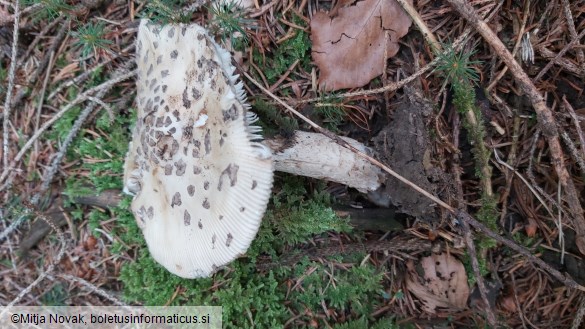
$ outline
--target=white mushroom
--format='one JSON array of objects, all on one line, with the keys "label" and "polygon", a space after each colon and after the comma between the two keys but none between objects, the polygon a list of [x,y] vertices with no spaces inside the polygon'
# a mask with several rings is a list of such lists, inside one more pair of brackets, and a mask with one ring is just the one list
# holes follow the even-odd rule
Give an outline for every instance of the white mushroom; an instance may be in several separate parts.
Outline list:
[{"label": "white mushroom", "polygon": [[229,262],[245,253],[257,232],[271,192],[273,169],[270,150],[258,142],[260,128],[251,125],[257,117],[246,109],[245,95],[231,62],[230,54],[213,41],[203,28],[197,25],[173,25],[161,26],[143,20],[139,26],[136,61],[138,69],[137,88],[138,117],[125,166],[124,191],[135,195],[131,208],[144,235],[152,257],[172,273],[185,278],[207,277]]}]

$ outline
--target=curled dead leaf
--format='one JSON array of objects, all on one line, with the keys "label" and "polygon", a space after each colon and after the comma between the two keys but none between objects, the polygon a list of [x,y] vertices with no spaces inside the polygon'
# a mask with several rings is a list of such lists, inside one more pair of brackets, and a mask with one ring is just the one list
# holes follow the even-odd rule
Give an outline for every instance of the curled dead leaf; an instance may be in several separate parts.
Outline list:
[{"label": "curled dead leaf", "polygon": [[530,216],[527,217],[528,224],[527,224],[524,226],[526,234],[529,237],[535,237],[537,232],[538,226],[538,224],[534,218]]},{"label": "curled dead leaf", "polygon": [[517,306],[512,295],[508,295],[501,299],[500,302],[501,307],[506,311],[510,313],[514,313],[518,311]]},{"label": "curled dead leaf", "polygon": [[407,289],[415,295],[423,304],[424,310],[429,313],[434,314],[437,308],[456,308],[460,309],[466,307],[470,291],[464,266],[458,259],[449,254],[444,253],[439,255],[435,254],[431,256],[422,258],[420,263],[420,267],[424,273],[422,278],[418,275],[414,264],[411,260],[407,263],[408,273],[406,280]]},{"label": "curled dead leaf", "polygon": [[355,4],[347,7],[334,7],[334,16],[324,12],[319,12],[314,15],[311,22],[312,57],[320,70],[319,85],[322,90],[331,91],[347,88],[361,87],[377,76],[381,75],[385,66],[385,60],[394,56],[399,50],[398,40],[406,34],[411,24],[411,20],[395,0],[357,0]]},{"label": "curled dead leaf", "polygon": [[79,66],[78,62],[74,62],[67,65],[60,70],[54,78],[53,78],[51,83],[54,84],[62,80],[73,77],[78,70],[79,72]]}]

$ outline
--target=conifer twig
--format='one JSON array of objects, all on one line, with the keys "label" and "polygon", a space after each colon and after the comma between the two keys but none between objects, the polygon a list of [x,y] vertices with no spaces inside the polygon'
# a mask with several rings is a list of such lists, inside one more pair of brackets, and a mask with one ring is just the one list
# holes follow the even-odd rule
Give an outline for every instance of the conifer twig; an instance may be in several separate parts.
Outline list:
[{"label": "conifer twig", "polygon": [[4,169],[8,168],[9,146],[9,138],[11,103],[12,93],[14,86],[15,72],[17,64],[17,48],[19,32],[19,23],[20,17],[19,4],[19,0],[16,0],[13,5],[14,11],[14,21],[13,36],[11,54],[11,61],[8,76],[8,83],[4,105],[3,122],[3,165]]}]

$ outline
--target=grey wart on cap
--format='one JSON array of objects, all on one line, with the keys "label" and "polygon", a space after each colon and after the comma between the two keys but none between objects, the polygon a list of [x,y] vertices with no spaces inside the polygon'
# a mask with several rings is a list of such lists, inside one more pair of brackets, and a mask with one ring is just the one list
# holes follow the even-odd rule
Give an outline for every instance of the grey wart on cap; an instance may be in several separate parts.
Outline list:
[{"label": "grey wart on cap", "polygon": [[136,47],[138,116],[124,167],[124,191],[134,196],[131,208],[147,242],[150,253],[154,259],[172,273],[184,278],[207,277],[236,258],[244,254],[257,234],[271,191],[273,176],[273,166],[270,149],[259,143],[261,129],[253,124],[258,118],[248,109],[242,84],[234,73],[230,54],[222,48],[199,25],[157,25],[142,19],[139,28]]}]

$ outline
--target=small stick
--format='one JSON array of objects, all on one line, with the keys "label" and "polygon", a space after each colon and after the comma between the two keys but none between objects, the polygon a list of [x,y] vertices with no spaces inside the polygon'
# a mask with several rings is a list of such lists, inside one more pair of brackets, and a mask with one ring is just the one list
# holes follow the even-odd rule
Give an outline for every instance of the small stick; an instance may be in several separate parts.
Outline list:
[{"label": "small stick", "polygon": [[485,309],[487,316],[488,322],[492,328],[497,328],[497,321],[495,315],[493,311],[487,295],[487,291],[480,269],[475,246],[471,233],[468,221],[464,220],[461,223],[463,228],[464,238],[467,246],[467,250],[469,254],[471,261],[474,274],[476,278],[480,294],[484,303],[488,303],[485,305]]},{"label": "small stick", "polygon": [[[67,35],[70,20],[65,21],[67,22],[62,23],[60,28],[57,34],[53,39],[53,41],[49,49],[45,51],[45,55],[31,76],[27,80],[27,85],[35,85],[49,63],[50,58],[50,54],[54,52],[57,53],[60,46]],[[14,98],[11,104],[12,107],[17,107],[25,96],[27,96],[30,91],[30,88],[21,88]]]},{"label": "small stick", "polygon": [[19,4],[19,0],[16,0],[13,5],[14,11],[14,18],[13,37],[11,53],[11,61],[8,76],[8,84],[4,106],[3,121],[3,166],[5,170],[8,166],[9,150],[9,133],[11,105],[12,92],[14,87],[15,73],[17,62],[17,47],[19,32],[19,23],[20,17]]},{"label": "small stick", "polygon": [[395,0],[398,2],[411,18],[415,24],[419,29],[423,36],[430,45],[433,53],[436,53],[442,49],[438,41],[432,32],[427,26],[424,22],[422,18],[416,10],[410,3],[405,0]]},{"label": "small stick", "polygon": [[578,311],[577,309],[576,315],[572,322],[571,329],[579,329],[581,326],[582,321],[585,316],[585,296],[582,296],[580,301]]},{"label": "small stick", "polygon": [[[580,47],[579,40],[575,27],[573,16],[571,12],[569,0],[561,0],[565,17],[566,17],[568,30],[572,40],[576,41],[577,45],[576,50],[578,62],[581,66],[585,64],[585,56],[582,48]],[[585,74],[585,71],[581,73]]]},{"label": "small stick", "polygon": [[565,94],[563,97],[563,104],[565,108],[569,113],[576,127],[577,135],[578,133],[581,148],[582,152],[582,157],[585,158],[585,136],[581,127],[579,120],[575,111],[571,105],[567,100]]},{"label": "small stick", "polygon": [[585,288],[572,279],[569,275],[566,275],[555,269],[541,259],[535,256],[527,249],[516,244],[516,243],[501,236],[492,231],[467,213],[460,211],[457,214],[457,218],[461,221],[467,221],[472,226],[473,226],[481,231],[489,237],[505,245],[515,251],[521,254],[556,278],[568,287],[585,292]]},{"label": "small stick", "polygon": [[565,58],[557,58],[557,54],[545,47],[543,44],[539,44],[536,49],[543,58],[548,59],[554,58],[557,65],[561,66],[565,70],[569,72],[578,76],[583,75],[585,71],[576,65],[576,63]]},{"label": "small stick", "polygon": [[[527,21],[530,11],[530,1],[526,1],[526,3],[523,14],[522,23],[521,23],[516,42],[512,51],[512,55],[515,56],[520,45],[525,31]],[[486,89],[488,91],[492,90],[496,86],[500,79],[504,76],[508,69],[506,65],[497,75],[489,85]]]}]

